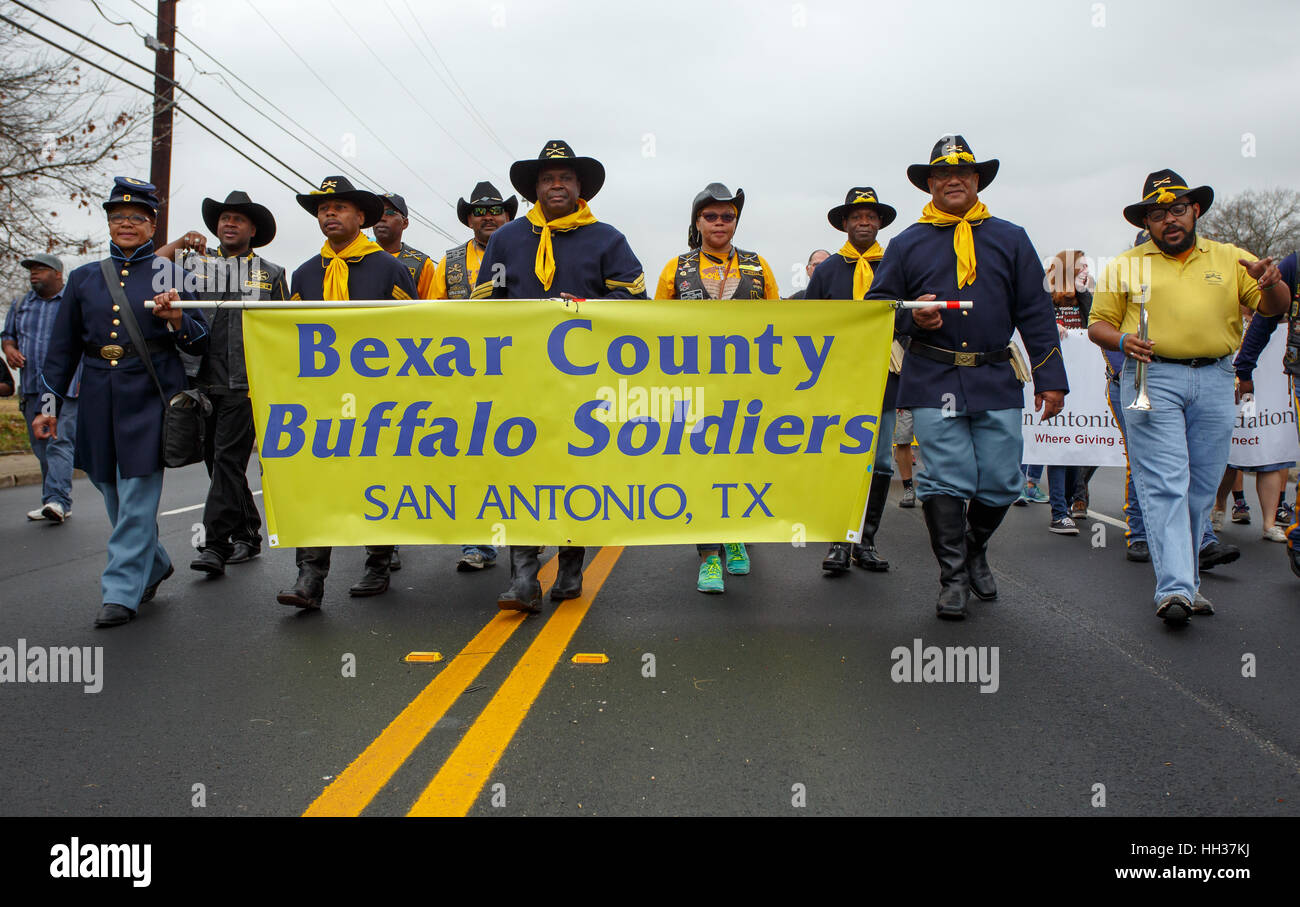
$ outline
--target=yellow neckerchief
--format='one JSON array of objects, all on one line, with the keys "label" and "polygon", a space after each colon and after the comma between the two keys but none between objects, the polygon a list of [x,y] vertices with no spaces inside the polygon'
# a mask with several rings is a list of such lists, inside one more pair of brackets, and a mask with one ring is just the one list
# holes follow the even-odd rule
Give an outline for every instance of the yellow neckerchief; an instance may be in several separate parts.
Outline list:
[{"label": "yellow neckerchief", "polygon": [[348,260],[359,261],[366,255],[376,252],[384,252],[381,246],[360,232],[357,237],[343,249],[336,253],[327,240],[321,249],[321,256],[330,261],[325,269],[323,288],[324,300],[349,300],[348,281]]},{"label": "yellow neckerchief", "polygon": [[976,278],[976,260],[972,226],[991,216],[986,206],[978,201],[963,215],[959,217],[939,210],[932,201],[925,206],[918,222],[942,226],[955,225],[953,243],[957,258],[957,287],[960,289],[974,282]]},{"label": "yellow neckerchief", "polygon": [[545,290],[550,290],[556,270],[552,241],[552,231],[565,232],[584,226],[597,223],[597,218],[591,213],[586,201],[580,198],[576,210],[568,214],[550,221],[545,220],[540,204],[534,204],[527,214],[527,220],[536,227],[540,228],[540,238],[535,260],[535,273]]},{"label": "yellow neckerchief", "polygon": [[847,241],[837,253],[847,260],[856,262],[853,279],[853,299],[864,299],[874,278],[874,274],[870,261],[879,261],[883,256],[883,250],[876,242],[864,253],[859,253],[851,242]]}]

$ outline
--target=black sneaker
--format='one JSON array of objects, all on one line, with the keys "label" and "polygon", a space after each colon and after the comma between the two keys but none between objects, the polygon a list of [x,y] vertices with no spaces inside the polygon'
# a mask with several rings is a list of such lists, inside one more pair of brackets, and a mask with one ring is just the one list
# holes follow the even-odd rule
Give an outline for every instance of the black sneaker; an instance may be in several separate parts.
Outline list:
[{"label": "black sneaker", "polygon": [[1200,550],[1199,555],[1199,570],[1209,570],[1217,566],[1230,563],[1240,558],[1240,549],[1235,546],[1215,541]]},{"label": "black sneaker", "polygon": [[1055,534],[1072,535],[1078,536],[1079,532],[1078,528],[1071,518],[1067,516],[1057,520],[1052,520],[1048,530]]},{"label": "black sneaker", "polygon": [[1150,561],[1150,556],[1148,544],[1145,540],[1135,540],[1128,544],[1126,554],[1127,560],[1142,563],[1146,563]]}]

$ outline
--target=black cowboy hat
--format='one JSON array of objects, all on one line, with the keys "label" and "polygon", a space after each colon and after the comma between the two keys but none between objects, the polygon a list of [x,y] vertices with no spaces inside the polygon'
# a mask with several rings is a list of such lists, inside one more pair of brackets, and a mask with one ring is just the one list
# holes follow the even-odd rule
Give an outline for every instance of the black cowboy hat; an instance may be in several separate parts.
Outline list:
[{"label": "black cowboy hat", "polygon": [[487,207],[498,205],[504,206],[509,219],[513,220],[518,209],[518,198],[513,194],[509,200],[503,199],[499,191],[492,183],[484,181],[478,183],[470,194],[470,200],[458,199],[457,206],[458,218],[463,225],[468,226],[468,217],[472,208],[480,206]]},{"label": "black cowboy hat", "polygon": [[201,206],[203,220],[209,231],[216,235],[219,218],[223,212],[231,211],[244,215],[253,223],[256,231],[250,242],[250,247],[260,247],[269,244],[276,234],[276,224],[273,216],[267,207],[252,202],[247,193],[241,190],[233,190],[228,195],[223,203],[211,198],[204,198]]},{"label": "black cowboy hat", "polygon": [[907,175],[910,182],[919,189],[925,192],[929,192],[927,181],[933,168],[937,166],[968,166],[974,168],[978,175],[977,191],[981,191],[994,180],[1000,164],[999,160],[991,159],[981,162],[977,162],[968,144],[962,135],[945,135],[938,140],[931,151],[929,164],[912,164],[907,169]]},{"label": "black cowboy hat", "polygon": [[156,193],[156,188],[153,184],[128,177],[117,176],[114,180],[114,184],[109,197],[101,206],[106,210],[115,205],[124,204],[135,204],[149,209],[156,216],[160,203]]},{"label": "black cowboy hat", "polygon": [[696,222],[702,209],[712,203],[723,203],[732,204],[736,209],[737,222],[743,207],[745,198],[743,189],[738,189],[734,197],[723,183],[714,182],[709,184],[693,198],[690,222],[688,229],[688,244],[690,248],[699,248],[702,244],[702,238],[696,227]]},{"label": "black cowboy hat", "polygon": [[1145,213],[1150,207],[1160,204],[1168,205],[1181,197],[1200,205],[1200,213],[1202,217],[1212,204],[1214,196],[1213,190],[1209,186],[1205,186],[1189,189],[1186,181],[1174,171],[1166,169],[1149,174],[1145,182],[1141,201],[1124,207],[1123,215],[1130,224],[1140,228],[1145,228]]},{"label": "black cowboy hat", "polygon": [[598,193],[605,179],[605,171],[603,165],[593,158],[576,156],[568,143],[561,140],[549,140],[542,149],[537,159],[516,161],[510,168],[510,180],[517,192],[532,204],[537,202],[536,184],[542,168],[549,163],[557,163],[572,167],[576,171],[580,185],[580,197],[589,201]]},{"label": "black cowboy hat", "polygon": [[306,194],[299,194],[295,197],[302,208],[315,216],[320,202],[332,199],[337,199],[355,203],[363,212],[364,217],[362,229],[371,227],[382,218],[385,202],[380,196],[364,190],[356,189],[345,176],[326,176],[318,189]]},{"label": "black cowboy hat", "polygon": [[847,232],[843,221],[855,206],[862,205],[876,212],[880,218],[882,230],[895,220],[897,213],[893,207],[879,202],[874,189],[870,187],[854,187],[846,194],[845,203],[829,210],[827,214],[828,220],[835,229]]}]

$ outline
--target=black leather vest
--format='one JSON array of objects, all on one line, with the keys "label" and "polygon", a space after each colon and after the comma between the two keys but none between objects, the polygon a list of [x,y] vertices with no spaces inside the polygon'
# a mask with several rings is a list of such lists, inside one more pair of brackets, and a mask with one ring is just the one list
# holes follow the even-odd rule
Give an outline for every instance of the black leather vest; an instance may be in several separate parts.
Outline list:
[{"label": "black leather vest", "polygon": [[[700,274],[699,261],[702,253],[699,248],[678,256],[677,270],[673,281],[677,299],[710,299]],[[739,282],[729,299],[765,299],[765,278],[759,256],[755,253],[742,250],[737,247],[736,252],[740,274]]]}]

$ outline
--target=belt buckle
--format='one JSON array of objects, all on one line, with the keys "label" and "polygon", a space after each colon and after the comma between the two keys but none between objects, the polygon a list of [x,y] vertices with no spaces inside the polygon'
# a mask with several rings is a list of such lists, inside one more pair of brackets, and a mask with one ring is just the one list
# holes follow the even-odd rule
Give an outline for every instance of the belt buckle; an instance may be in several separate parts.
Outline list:
[{"label": "belt buckle", "polygon": [[100,353],[101,358],[112,361],[121,359],[124,356],[125,350],[123,346],[115,344],[101,346]]},{"label": "belt buckle", "polygon": [[955,352],[955,365],[959,366],[972,367],[976,365],[976,353],[968,352]]}]

